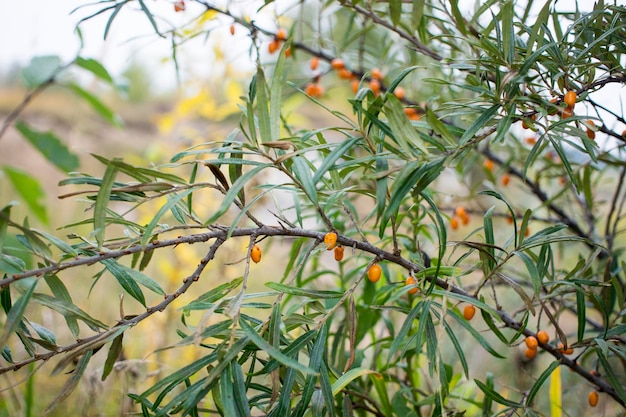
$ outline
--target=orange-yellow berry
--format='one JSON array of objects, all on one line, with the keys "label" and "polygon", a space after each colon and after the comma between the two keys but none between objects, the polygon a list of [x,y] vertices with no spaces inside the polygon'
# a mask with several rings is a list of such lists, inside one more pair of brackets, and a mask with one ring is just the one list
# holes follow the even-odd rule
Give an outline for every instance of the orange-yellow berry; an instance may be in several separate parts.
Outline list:
[{"label": "orange-yellow berry", "polygon": [[541,331],[537,332],[537,339],[539,342],[543,344],[547,344],[550,338],[547,332],[543,330],[539,330]]},{"label": "orange-yellow berry", "polygon": [[314,71],[317,70],[317,69],[319,65],[319,58],[316,56],[315,56],[311,58],[310,63],[310,69]]},{"label": "orange-yellow berry", "polygon": [[566,355],[570,355],[574,353],[574,349],[570,347],[569,346],[566,350],[565,348],[563,344],[564,343],[559,343],[558,346],[558,351]]},{"label": "orange-yellow berry", "polygon": [[339,58],[336,58],[331,61],[331,67],[336,70],[339,70],[345,68],[345,64],[343,60]]},{"label": "orange-yellow berry", "polygon": [[476,309],[473,305],[469,304],[464,307],[463,314],[464,318],[469,321],[470,320],[474,317],[476,310]]},{"label": "orange-yellow berry", "polygon": [[334,257],[336,261],[340,261],[343,259],[344,253],[344,247],[340,245],[334,248]]},{"label": "orange-yellow berry", "polygon": [[575,105],[577,100],[577,96],[576,92],[572,91],[568,91],[565,95],[563,100],[570,109],[573,109]]},{"label": "orange-yellow berry", "polygon": [[525,356],[529,359],[531,359],[535,357],[537,353],[537,351],[538,350],[534,349],[527,348],[525,351]]},{"label": "orange-yellow berry", "polygon": [[492,171],[493,171],[495,165],[493,161],[489,159],[486,159],[483,164],[484,168],[491,172]]},{"label": "orange-yellow berry", "polygon": [[509,185],[511,179],[510,174],[506,173],[502,175],[501,181],[502,185],[506,187],[507,186]]},{"label": "orange-yellow berry", "polygon": [[251,249],[250,257],[253,262],[258,263],[259,263],[261,259],[262,253],[261,249],[256,245],[254,245]]},{"label": "orange-yellow berry", "polygon": [[348,80],[353,78],[353,76],[352,72],[345,68],[341,68],[343,69],[338,70],[337,74],[340,79],[344,79]]},{"label": "orange-yellow berry", "polygon": [[456,216],[455,216],[450,219],[450,226],[452,230],[457,230],[459,226],[459,218]]},{"label": "orange-yellow berry", "polygon": [[593,407],[597,406],[599,400],[599,396],[597,391],[591,391],[588,396],[588,402],[591,407]]},{"label": "orange-yellow berry", "polygon": [[418,288],[414,285],[416,285],[416,281],[414,277],[413,276],[409,276],[406,278],[405,285],[406,286],[412,286],[412,288],[408,290],[408,293],[411,294],[415,294],[418,292]]},{"label": "orange-yellow berry", "polygon": [[528,349],[537,350],[538,346],[538,342],[536,338],[533,336],[529,336],[525,338],[525,343]]},{"label": "orange-yellow berry", "polygon": [[268,45],[268,52],[271,54],[275,53],[280,47],[280,45],[279,41],[275,40],[272,40]]},{"label": "orange-yellow berry", "polygon": [[399,86],[395,88],[394,93],[394,94],[399,100],[403,100],[405,97],[405,89],[402,87]]},{"label": "orange-yellow berry", "polygon": [[370,266],[367,272],[367,275],[370,282],[375,283],[379,280],[382,274],[382,270],[380,266],[379,265],[375,263]]},{"label": "orange-yellow berry", "polygon": [[175,12],[179,12],[184,11],[186,7],[185,4],[184,0],[174,1],[174,8]]},{"label": "orange-yellow berry", "polygon": [[231,34],[231,35],[235,35],[235,25],[233,24],[231,24],[229,29]]},{"label": "orange-yellow berry", "polygon": [[371,74],[372,78],[380,80],[382,80],[383,76],[381,71],[377,68],[375,68],[371,70]]},{"label": "orange-yellow berry", "polygon": [[316,83],[309,83],[305,88],[305,93],[311,97],[316,98],[320,98],[323,94],[324,91],[322,86],[320,84]]},{"label": "orange-yellow berry", "polygon": [[324,238],[324,244],[327,246],[327,250],[331,250],[335,248],[337,241],[337,234],[334,232],[327,232]]},{"label": "orange-yellow berry", "polygon": [[281,28],[276,32],[275,39],[278,41],[285,41],[287,38],[287,33],[285,29]]},{"label": "orange-yellow berry", "polygon": [[368,85],[375,95],[378,95],[380,92],[381,88],[381,84],[379,80],[377,79],[373,79],[369,81]]},{"label": "orange-yellow berry", "polygon": [[351,82],[351,88],[354,94],[355,94],[358,92],[360,84],[359,80],[355,79],[354,78]]}]

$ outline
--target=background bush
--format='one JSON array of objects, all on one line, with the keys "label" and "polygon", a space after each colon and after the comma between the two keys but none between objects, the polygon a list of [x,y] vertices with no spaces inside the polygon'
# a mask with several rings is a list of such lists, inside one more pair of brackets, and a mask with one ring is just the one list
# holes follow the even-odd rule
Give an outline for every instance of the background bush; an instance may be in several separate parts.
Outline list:
[{"label": "background bush", "polygon": [[[203,1],[120,1],[85,3],[78,29],[106,18],[105,38],[121,13],[141,13],[155,30],[151,37],[168,39],[174,69],[184,68],[184,45],[202,37],[245,51],[254,73],[244,82],[226,78],[211,86],[195,84],[157,124],[177,139],[146,161],[120,157],[115,146],[93,155],[88,172],[57,132],[40,129],[26,106],[58,88],[71,94],[109,124],[124,129],[124,122],[101,90],[85,87],[73,73],[90,74],[111,91],[125,92],[99,61],[79,55],[68,64],[55,57],[37,57],[21,74],[29,92],[3,122],[0,135],[14,131],[64,174],[60,198],[74,200],[81,217],[55,230],[57,210],[45,200],[36,169],[5,163],[3,186],[11,186],[15,196],[5,196],[0,215],[0,300],[4,311],[1,335],[4,415],[186,415],[263,416],[588,415],[594,403],[605,415],[623,415],[626,404],[623,233],[626,124],[623,112],[625,13],[624,7],[598,2],[583,12],[576,3],[489,1],[465,8],[456,1],[314,2],[217,5]],[[126,89],[130,101],[145,102],[150,86],[133,66],[124,76],[136,89]],[[79,385],[83,403],[66,400]],[[164,16],[151,10],[165,2],[170,6]]]}]

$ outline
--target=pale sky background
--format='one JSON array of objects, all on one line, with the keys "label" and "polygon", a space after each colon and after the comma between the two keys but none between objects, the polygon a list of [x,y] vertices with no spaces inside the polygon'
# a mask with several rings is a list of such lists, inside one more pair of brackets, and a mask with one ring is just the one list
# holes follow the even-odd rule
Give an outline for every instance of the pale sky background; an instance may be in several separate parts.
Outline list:
[{"label": "pale sky background", "polygon": [[[105,7],[101,4],[72,11],[77,7],[86,4],[89,0],[30,0],[26,1],[0,0],[0,74],[6,73],[9,68],[16,65],[25,66],[33,56],[50,55],[59,55],[64,63],[71,60],[80,48],[79,40],[74,31],[77,21]],[[163,62],[171,53],[171,38],[164,39],[157,36],[145,15],[139,11],[138,2],[122,8],[112,24],[106,42],[103,38],[105,25],[111,13],[107,12],[81,24],[84,46],[80,56],[99,59],[113,75],[119,75],[133,59],[154,72],[152,76],[158,84],[171,87],[176,85],[175,71],[172,63]],[[210,37],[208,43],[201,37],[191,42],[180,51],[180,61],[183,71],[190,75],[196,72],[206,73],[212,60],[213,53],[211,42],[215,40],[225,44],[229,61],[242,60],[247,52],[241,46],[233,51],[232,44],[244,45],[227,33],[229,22],[216,20],[217,29]],[[175,14],[172,2],[160,0],[145,2],[155,15],[167,17],[168,21],[157,21],[161,30],[167,30],[172,25],[179,25],[198,15],[204,10],[203,6],[189,2],[187,11]],[[225,1],[215,1],[218,6]]]}]

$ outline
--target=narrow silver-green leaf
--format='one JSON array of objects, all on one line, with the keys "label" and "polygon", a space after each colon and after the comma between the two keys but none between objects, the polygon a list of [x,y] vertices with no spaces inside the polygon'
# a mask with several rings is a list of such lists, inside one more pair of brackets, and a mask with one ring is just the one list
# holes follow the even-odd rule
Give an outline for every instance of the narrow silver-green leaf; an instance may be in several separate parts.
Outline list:
[{"label": "narrow silver-green leaf", "polygon": [[106,217],[107,208],[111,195],[111,190],[113,186],[117,172],[117,167],[110,163],[107,168],[103,177],[99,192],[98,192],[94,209],[94,231],[96,240],[100,249],[105,241]]},{"label": "narrow silver-green leaf", "polygon": [[398,143],[407,155],[416,155],[414,150],[418,150],[423,155],[428,155],[428,152],[422,139],[408,119],[404,112],[404,108],[399,99],[389,92],[386,97],[385,113],[389,121],[390,127]]},{"label": "narrow silver-green leaf", "polygon": [[339,291],[325,290],[316,290],[304,288],[288,286],[286,285],[274,282],[266,282],[265,286],[277,291],[283,292],[290,295],[306,297],[314,299],[329,299],[340,298],[343,296],[343,292]]},{"label": "narrow silver-green leaf", "polygon": [[294,359],[286,355],[282,352],[271,345],[265,340],[242,318],[240,318],[239,323],[243,331],[253,343],[269,355],[284,365],[299,371],[306,375],[315,375],[318,373],[308,367],[303,365]]},{"label": "narrow silver-green leaf", "polygon": [[15,331],[16,331],[22,320],[23,314],[26,308],[27,307],[39,280],[35,279],[31,279],[28,287],[25,293],[20,296],[13,304],[7,315],[0,338],[0,347],[4,347],[6,345],[10,335]]},{"label": "narrow silver-green leaf", "polygon": [[101,261],[107,269],[116,279],[125,291],[144,306],[146,306],[146,303],[144,295],[134,278],[128,272],[128,268],[124,268],[113,259],[105,259]]},{"label": "narrow silver-green leaf", "polygon": [[102,381],[106,380],[111,371],[113,370],[114,366],[122,351],[123,344],[123,340],[124,332],[115,337],[109,349],[105,363],[103,367],[103,372],[101,378]]}]

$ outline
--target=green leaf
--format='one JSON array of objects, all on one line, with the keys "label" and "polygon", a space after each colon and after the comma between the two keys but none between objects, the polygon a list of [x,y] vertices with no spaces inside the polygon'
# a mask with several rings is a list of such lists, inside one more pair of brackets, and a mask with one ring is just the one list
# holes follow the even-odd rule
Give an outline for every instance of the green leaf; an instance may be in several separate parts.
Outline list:
[{"label": "green leaf", "polygon": [[500,108],[500,104],[495,104],[487,109],[483,111],[481,115],[474,122],[465,132],[462,136],[459,141],[460,146],[466,145],[475,135],[480,129],[487,125],[488,122],[490,121]]},{"label": "green leaf", "polygon": [[277,291],[283,292],[290,295],[306,297],[314,299],[331,299],[340,298],[343,296],[343,292],[339,291],[325,290],[316,290],[297,287],[293,287],[278,283],[274,282],[266,282],[265,286]]},{"label": "green leaf", "polygon": [[79,165],[79,160],[77,156],[69,151],[67,147],[62,143],[60,139],[51,132],[43,132],[32,129],[24,122],[18,121],[15,125],[16,129],[50,162],[66,173],[77,169]]},{"label": "green leaf", "polygon": [[526,406],[532,406],[533,401],[539,390],[545,381],[549,378],[553,371],[561,365],[561,361],[553,361],[550,365],[537,379],[530,390],[526,399]]},{"label": "green leaf", "polygon": [[27,67],[22,70],[21,75],[27,88],[34,88],[55,77],[62,66],[60,57],[54,55],[49,56],[43,56],[33,57]]},{"label": "green leaf", "polygon": [[303,157],[298,155],[291,158],[293,162],[293,171],[297,180],[299,181],[302,186],[303,190],[313,204],[317,204],[317,191],[315,185],[313,181],[313,177],[310,166],[308,165],[307,160]]},{"label": "green leaf", "polygon": [[98,61],[94,59],[90,58],[77,57],[74,62],[80,67],[90,72],[100,79],[112,85],[114,81],[104,66]]},{"label": "green leaf", "polygon": [[3,330],[0,339],[0,346],[3,347],[6,345],[10,335],[19,328],[18,327],[22,321],[24,311],[28,305],[37,284],[39,280],[35,279],[31,279],[28,288],[25,293],[20,296],[15,302],[8,313],[5,321],[3,324]]},{"label": "green leaf", "polygon": [[282,89],[285,83],[286,73],[285,64],[287,57],[285,53],[286,49],[291,47],[290,42],[285,42],[282,47],[275,65],[270,88],[270,98],[269,102],[270,108],[269,116],[270,124],[270,140],[278,140],[280,137],[281,109],[282,111]]},{"label": "green leaf", "polygon": [[195,190],[193,189],[187,189],[187,190],[169,197],[167,203],[162,206],[151,221],[145,228],[141,243],[144,248],[147,245],[148,241],[152,239],[153,233],[163,215],[166,213],[180,201],[190,194]]},{"label": "green leaf", "polygon": [[66,317],[71,317],[82,321],[89,326],[92,330],[97,331],[101,329],[108,329],[108,326],[90,316],[75,305],[63,299],[53,297],[49,295],[40,293],[36,293],[31,297],[34,301],[61,314]]},{"label": "green leaf", "polygon": [[94,95],[85,90],[76,84],[71,83],[66,86],[69,88],[76,94],[88,103],[101,117],[107,121],[112,125],[116,127],[122,127],[123,123],[120,117],[114,112],[98,98]]},{"label": "green leaf", "polygon": [[[24,171],[7,166],[4,166],[3,169],[14,189],[23,199],[34,215],[44,224],[49,225],[49,221],[45,201],[45,192],[37,180]],[[3,214],[6,210],[6,220],[9,214],[8,206],[3,209]],[[6,231],[6,222],[5,229]]]},{"label": "green leaf", "polygon": [[253,343],[270,356],[286,366],[299,371],[306,375],[317,375],[317,372],[301,364],[294,359],[289,357],[282,352],[271,345],[258,334],[242,317],[239,321],[241,327],[243,331]]},{"label": "green leaf", "polygon": [[452,317],[473,336],[486,351],[493,356],[497,358],[506,358],[493,349],[489,343],[477,330],[473,328],[469,322],[459,315],[454,313],[448,315],[448,317]]},{"label": "green leaf", "polygon": [[73,370],[71,378],[64,385],[61,390],[41,414],[47,414],[55,408],[73,392],[83,375],[94,352],[93,350],[89,350],[79,359],[75,369]]},{"label": "green leaf", "polygon": [[105,363],[103,367],[103,371],[101,379],[104,382],[108,376],[113,369],[116,362],[119,357],[123,347],[123,340],[124,332],[115,337],[109,349]]},{"label": "green leaf", "polygon": [[465,377],[469,380],[469,375],[468,364],[462,348],[454,332],[448,323],[444,320],[443,322],[444,328],[453,345],[461,363],[464,373]]},{"label": "green leaf", "polygon": [[425,155],[429,154],[422,139],[405,114],[403,105],[397,97],[391,93],[386,93],[386,106],[385,113],[389,121],[390,127],[398,143],[407,155],[415,155],[416,148],[421,154]]},{"label": "green leaf", "polygon": [[144,1],[145,0],[138,0],[142,10],[145,14],[149,21],[155,31],[159,36],[164,37],[164,36],[165,35],[161,34],[155,21],[153,15],[146,5]]},{"label": "green leaf", "polygon": [[582,344],[582,340],[583,342],[586,323],[586,312],[585,293],[580,285],[576,285],[576,298],[577,306],[576,313],[578,321],[577,332],[577,341]]},{"label": "green leaf", "polygon": [[124,267],[112,259],[104,259],[100,261],[115,278],[124,289],[130,295],[144,306],[146,306],[145,298],[135,279],[135,275],[131,275],[128,271],[138,272]]},{"label": "green leaf", "polygon": [[482,392],[489,398],[494,401],[500,404],[511,407],[520,408],[523,406],[516,402],[508,400],[503,397],[497,392],[479,380],[474,379],[474,381]]},{"label": "green leaf", "polygon": [[5,241],[7,234],[6,234],[10,218],[10,213],[12,205],[11,203],[0,210],[0,253],[2,253]]},{"label": "green leaf", "polygon": [[[56,298],[62,300],[68,304],[72,304],[72,300],[68,290],[61,280],[55,275],[45,275],[44,279],[49,288]],[[77,337],[79,333],[79,328],[76,316],[70,315],[65,315],[64,317],[68,326],[74,337]]]},{"label": "green leaf", "polygon": [[333,396],[337,396],[347,385],[356,379],[366,375],[383,376],[379,373],[363,367],[357,367],[349,370],[342,375],[332,384],[332,388]]},{"label": "green leaf", "polygon": [[[222,199],[222,203],[220,207],[204,224],[207,225],[217,221],[232,206],[234,201],[238,196],[248,181],[255,177],[264,169],[272,165],[270,164],[264,164],[255,167],[239,177],[231,186],[227,193]],[[188,190],[182,194],[187,195],[192,190]]]},{"label": "green leaf", "polygon": [[[267,95],[267,90],[265,76],[261,67],[259,67],[257,71],[256,81],[257,103],[257,114],[260,138],[261,138],[261,142],[266,142],[278,139],[272,137],[272,132],[269,108],[269,99]],[[248,115],[248,117],[252,117],[252,115]]]},{"label": "green leaf", "polygon": [[345,157],[346,152],[352,148],[360,139],[357,137],[351,137],[351,138],[342,142],[332,150],[329,154],[325,155],[324,159],[322,163],[316,171],[312,181],[314,186],[315,186],[324,175],[328,171],[332,168],[336,161],[340,159]]},{"label": "green leaf", "polygon": [[392,216],[396,213],[408,193],[412,190],[414,194],[419,194],[433,181],[438,177],[443,170],[444,159],[437,159],[426,162],[413,161],[405,165],[397,179],[395,180],[391,190],[391,198],[383,214],[379,228],[379,237],[383,236],[388,222]]},{"label": "green leaf", "polygon": [[106,217],[107,209],[111,194],[111,190],[113,186],[117,172],[117,168],[114,164],[109,164],[104,174],[100,188],[97,195],[94,210],[94,231],[96,240],[100,249],[105,241]]}]

